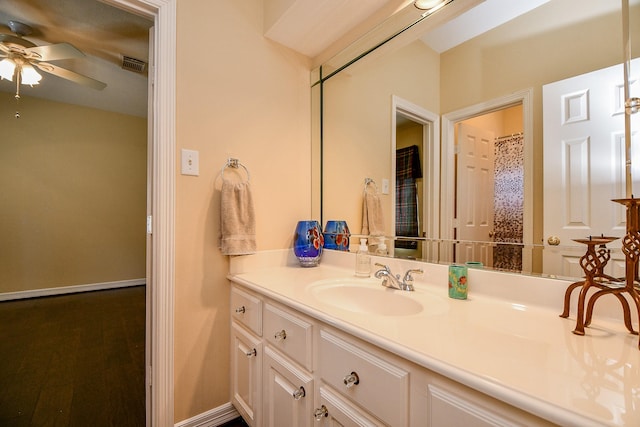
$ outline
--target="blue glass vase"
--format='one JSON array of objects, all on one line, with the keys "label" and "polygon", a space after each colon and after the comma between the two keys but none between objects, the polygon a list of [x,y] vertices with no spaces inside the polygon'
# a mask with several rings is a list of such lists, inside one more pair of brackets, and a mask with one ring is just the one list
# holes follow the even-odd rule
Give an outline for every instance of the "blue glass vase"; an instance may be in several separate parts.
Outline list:
[{"label": "blue glass vase", "polygon": [[295,231],[293,248],[294,252],[302,267],[312,267],[317,266],[320,260],[324,244],[324,238],[321,226],[318,221],[312,220],[298,221]]},{"label": "blue glass vase", "polygon": [[346,222],[342,220],[328,220],[324,230],[324,235],[325,241],[324,248],[345,251],[349,251],[350,239],[350,232]]}]

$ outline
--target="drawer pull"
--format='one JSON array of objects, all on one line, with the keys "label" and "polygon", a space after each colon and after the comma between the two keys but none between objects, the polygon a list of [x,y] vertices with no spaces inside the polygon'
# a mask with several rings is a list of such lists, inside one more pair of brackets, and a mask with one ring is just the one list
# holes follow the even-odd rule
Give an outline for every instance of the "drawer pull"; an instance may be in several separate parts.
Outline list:
[{"label": "drawer pull", "polygon": [[245,306],[241,306],[241,307],[235,309],[235,312],[241,314],[242,314],[246,312]]},{"label": "drawer pull", "polygon": [[248,358],[252,357],[257,355],[257,351],[255,348],[245,353]]},{"label": "drawer pull", "polygon": [[323,417],[327,417],[328,415],[328,411],[325,405],[321,405],[321,407],[314,410],[314,416],[316,421],[321,421]]},{"label": "drawer pull", "polygon": [[281,341],[285,339],[286,339],[287,335],[285,330],[278,331],[280,332],[275,333],[274,337],[277,341]]},{"label": "drawer pull", "polygon": [[300,386],[299,389],[295,390],[292,394],[294,399],[296,400],[300,400],[303,396],[304,398],[306,394],[304,387]]},{"label": "drawer pull", "polygon": [[347,388],[351,388],[355,385],[359,384],[359,377],[357,373],[355,372],[351,372],[350,374],[344,377],[344,383]]}]

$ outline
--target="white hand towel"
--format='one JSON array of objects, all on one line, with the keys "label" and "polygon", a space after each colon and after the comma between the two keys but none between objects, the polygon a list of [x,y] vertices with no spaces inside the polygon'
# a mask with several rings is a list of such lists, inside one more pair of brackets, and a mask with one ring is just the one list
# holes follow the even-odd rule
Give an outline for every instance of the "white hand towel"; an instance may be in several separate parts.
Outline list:
[{"label": "white hand towel", "polygon": [[251,190],[249,182],[235,183],[225,179],[222,184],[221,193],[221,221],[220,244],[221,251],[225,255],[243,255],[256,253],[255,215]]},{"label": "white hand towel", "polygon": [[383,236],[385,235],[384,226],[384,219],[381,200],[376,190],[369,187],[369,186],[364,190],[363,205],[362,235]]}]

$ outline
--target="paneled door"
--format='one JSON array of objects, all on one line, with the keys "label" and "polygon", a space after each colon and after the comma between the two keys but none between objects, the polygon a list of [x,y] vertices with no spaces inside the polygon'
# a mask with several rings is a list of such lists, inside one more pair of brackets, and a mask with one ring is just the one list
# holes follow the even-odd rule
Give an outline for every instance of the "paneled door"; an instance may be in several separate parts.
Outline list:
[{"label": "paneled door", "polygon": [[[492,246],[485,243],[492,241],[494,217],[494,136],[493,132],[477,128],[461,122],[458,127],[457,144],[456,230],[456,239],[464,242],[456,245],[456,263],[463,263],[469,261],[480,261],[486,266],[493,266],[493,260]],[[481,244],[476,242],[486,242]]]},{"label": "paneled door", "polygon": [[[559,276],[582,277],[583,273],[578,261],[587,248],[583,245],[571,240],[602,235],[622,237],[626,230],[626,213],[624,207],[610,200],[625,197],[625,160],[623,67],[619,65],[595,71],[543,86],[544,212],[544,234],[545,242],[543,272]],[[638,133],[633,135],[632,164],[633,187],[640,190],[640,160],[638,148]],[[614,251],[613,257],[608,266],[607,273],[616,277],[624,277],[624,265],[620,251]],[[608,246],[613,248],[620,247],[619,239]],[[636,69],[640,62],[636,60],[632,69]]]}]

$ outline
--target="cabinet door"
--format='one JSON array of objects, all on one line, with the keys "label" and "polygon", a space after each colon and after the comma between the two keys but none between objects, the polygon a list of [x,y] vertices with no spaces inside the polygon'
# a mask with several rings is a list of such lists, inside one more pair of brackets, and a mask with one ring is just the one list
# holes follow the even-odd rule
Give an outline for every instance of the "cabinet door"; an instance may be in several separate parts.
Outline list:
[{"label": "cabinet door", "polygon": [[244,419],[252,427],[260,426],[260,413],[262,369],[262,341],[236,323],[232,321],[231,337],[232,341],[231,380],[231,399],[233,404]]},{"label": "cabinet door", "polygon": [[312,426],[313,380],[309,374],[298,368],[278,353],[269,347],[265,347],[264,384],[264,405],[263,410],[265,427],[281,427],[285,426],[308,427]]},{"label": "cabinet door", "polygon": [[368,415],[362,410],[339,395],[326,386],[321,386],[319,392],[319,404],[314,411],[314,416],[317,422],[316,425],[320,425],[323,427],[376,427],[384,425]]}]

